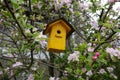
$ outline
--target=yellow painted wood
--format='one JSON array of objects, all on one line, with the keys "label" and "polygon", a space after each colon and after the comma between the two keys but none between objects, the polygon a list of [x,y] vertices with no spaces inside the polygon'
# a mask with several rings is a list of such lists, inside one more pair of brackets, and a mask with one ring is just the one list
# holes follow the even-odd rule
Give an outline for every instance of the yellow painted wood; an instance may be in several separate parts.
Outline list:
[{"label": "yellow painted wood", "polygon": [[49,33],[48,45],[47,50],[51,52],[61,52],[65,50],[66,46],[66,37],[71,30],[71,27],[65,22],[63,22],[65,21],[61,19],[59,20],[58,20],[48,25],[46,30],[44,31],[44,35],[45,34]]},{"label": "yellow painted wood", "polygon": [[54,24],[52,28],[51,29],[50,36],[49,34],[50,37],[48,43],[48,49],[47,47],[48,51],[55,52],[60,52],[65,50],[66,44],[66,31],[65,27],[63,27],[59,22],[58,24]]}]

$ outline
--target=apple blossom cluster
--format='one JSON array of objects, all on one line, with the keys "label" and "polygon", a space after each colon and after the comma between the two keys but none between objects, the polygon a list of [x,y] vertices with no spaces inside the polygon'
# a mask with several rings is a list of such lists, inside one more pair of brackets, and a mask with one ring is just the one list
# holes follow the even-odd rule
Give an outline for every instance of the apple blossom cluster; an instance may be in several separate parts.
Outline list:
[{"label": "apple blossom cluster", "polygon": [[69,4],[73,1],[71,0],[64,0],[58,1],[60,0],[54,0],[54,1],[55,10],[58,11],[64,4],[71,5]]},{"label": "apple blossom cluster", "polygon": [[120,49],[119,51],[116,47],[115,49],[113,48],[106,48],[106,52],[110,55],[111,58],[116,57],[119,59],[120,59]]},{"label": "apple blossom cluster", "polygon": [[92,3],[90,2],[85,2],[87,1],[80,2],[79,0],[79,8],[82,10],[88,10],[92,5]]},{"label": "apple blossom cluster", "polygon": [[68,59],[68,63],[70,63],[70,61],[79,61],[79,51],[74,51],[74,53],[70,54],[69,53]]},{"label": "apple blossom cluster", "polygon": [[[117,77],[113,72],[114,68],[112,67],[107,67],[106,70],[111,74],[109,75],[115,79],[117,79]],[[108,72],[105,71],[105,69],[101,68],[98,73],[100,74],[104,74]]]}]

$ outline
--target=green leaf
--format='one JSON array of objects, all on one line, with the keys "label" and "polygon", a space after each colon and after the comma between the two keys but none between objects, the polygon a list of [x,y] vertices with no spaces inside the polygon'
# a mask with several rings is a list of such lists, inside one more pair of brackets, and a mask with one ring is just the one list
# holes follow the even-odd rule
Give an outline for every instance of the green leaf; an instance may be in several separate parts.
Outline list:
[{"label": "green leaf", "polygon": [[116,32],[120,32],[120,29],[115,29],[114,31]]},{"label": "green leaf", "polygon": [[38,0],[32,0],[32,3],[34,3]]},{"label": "green leaf", "polygon": [[108,28],[112,28],[112,25],[108,23],[103,23],[103,27],[104,26]]},{"label": "green leaf", "polygon": [[21,51],[24,51],[25,50],[25,46],[23,42],[21,49]]},{"label": "green leaf", "polygon": [[19,5],[17,0],[11,0],[11,2],[12,2],[15,9],[16,9],[20,6]]}]

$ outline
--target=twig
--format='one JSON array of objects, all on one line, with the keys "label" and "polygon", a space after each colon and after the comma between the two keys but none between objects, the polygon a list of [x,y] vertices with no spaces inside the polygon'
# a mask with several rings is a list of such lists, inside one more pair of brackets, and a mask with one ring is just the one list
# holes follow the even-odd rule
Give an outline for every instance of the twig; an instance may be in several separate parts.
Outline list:
[{"label": "twig", "polygon": [[102,45],[105,43],[106,43],[106,40],[107,41],[117,32],[114,32],[108,36],[105,40],[105,41],[101,43],[99,44],[98,45],[94,50],[94,52]]}]

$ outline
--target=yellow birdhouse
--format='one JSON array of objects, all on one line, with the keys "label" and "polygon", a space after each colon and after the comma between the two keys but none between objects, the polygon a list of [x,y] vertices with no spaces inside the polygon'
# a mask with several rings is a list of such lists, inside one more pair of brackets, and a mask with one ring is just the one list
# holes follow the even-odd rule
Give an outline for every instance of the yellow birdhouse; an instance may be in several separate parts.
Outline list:
[{"label": "yellow birdhouse", "polygon": [[65,50],[66,46],[66,38],[70,36],[74,30],[73,28],[65,19],[61,18],[62,19],[58,19],[54,21],[47,25],[46,29],[43,31],[43,34],[45,34],[49,33],[48,45],[47,50],[51,52],[61,52]]}]

